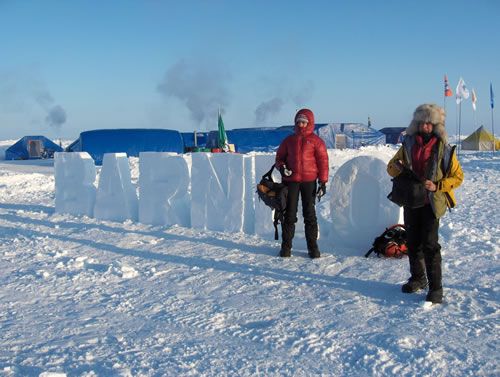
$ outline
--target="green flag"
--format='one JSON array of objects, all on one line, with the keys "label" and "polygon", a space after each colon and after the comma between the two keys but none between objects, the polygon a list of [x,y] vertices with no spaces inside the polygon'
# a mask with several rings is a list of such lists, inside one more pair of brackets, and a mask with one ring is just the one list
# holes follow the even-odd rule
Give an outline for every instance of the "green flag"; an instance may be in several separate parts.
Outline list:
[{"label": "green flag", "polygon": [[218,119],[218,147],[226,152],[229,151],[228,139],[226,134],[224,125],[220,111],[219,110]]}]

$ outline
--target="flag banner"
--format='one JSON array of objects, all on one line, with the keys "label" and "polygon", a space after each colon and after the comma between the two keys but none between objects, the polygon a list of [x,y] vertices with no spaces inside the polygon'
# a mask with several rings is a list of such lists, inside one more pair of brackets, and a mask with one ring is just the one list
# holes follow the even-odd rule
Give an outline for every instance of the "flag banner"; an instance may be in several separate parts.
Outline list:
[{"label": "flag banner", "polygon": [[225,128],[220,111],[219,110],[218,119],[218,147],[221,148],[224,152],[228,152],[229,150],[229,146],[226,131],[225,133]]},{"label": "flag banner", "polygon": [[472,89],[471,96],[472,106],[474,111],[476,111],[476,107],[477,97],[474,89]]},{"label": "flag banner", "polygon": [[445,75],[444,78],[444,96],[447,97],[451,97],[453,93],[449,86],[447,75]]},{"label": "flag banner", "polygon": [[492,83],[490,83],[490,101],[491,109],[495,108],[494,107],[494,95],[492,87]]},{"label": "flag banner", "polygon": [[468,98],[469,98],[469,91],[463,79],[464,78],[460,78],[456,88],[456,103],[459,104],[464,100]]}]

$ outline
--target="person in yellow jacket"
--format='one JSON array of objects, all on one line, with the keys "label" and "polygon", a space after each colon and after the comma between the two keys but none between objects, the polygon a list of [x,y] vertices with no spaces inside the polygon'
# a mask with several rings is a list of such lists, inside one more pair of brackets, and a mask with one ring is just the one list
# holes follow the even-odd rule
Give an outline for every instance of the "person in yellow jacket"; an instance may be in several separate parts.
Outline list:
[{"label": "person in yellow jacket", "polygon": [[463,172],[455,152],[455,148],[448,145],[445,127],[445,111],[440,107],[433,104],[423,104],[416,108],[401,147],[387,165],[387,172],[392,177],[396,177],[406,168],[412,170],[419,178],[424,185],[426,190],[425,202],[421,207],[415,208],[404,206],[404,219],[407,232],[407,241],[410,270],[410,279],[402,287],[403,293],[412,293],[424,288],[429,287],[426,300],[435,303],[442,303],[443,297],[440,245],[438,241],[439,218],[444,215],[447,209],[455,207],[456,201],[453,191],[463,182]]}]

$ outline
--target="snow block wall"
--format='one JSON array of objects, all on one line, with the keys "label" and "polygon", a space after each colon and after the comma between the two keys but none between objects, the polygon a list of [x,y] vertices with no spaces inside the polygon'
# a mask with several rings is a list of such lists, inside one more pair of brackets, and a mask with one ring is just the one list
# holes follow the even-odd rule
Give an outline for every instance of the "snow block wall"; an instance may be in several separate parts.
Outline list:
[{"label": "snow block wall", "polygon": [[392,187],[391,181],[386,171],[386,161],[372,156],[361,156],[352,159],[340,166],[334,178],[330,189],[332,193],[330,205],[331,218],[333,229],[332,235],[335,243],[340,246],[350,247],[365,250],[386,227],[399,222],[401,209],[386,198]]},{"label": "snow block wall", "polygon": [[170,226],[175,224],[186,227],[191,227],[191,221],[190,215],[191,209],[191,198],[189,194],[190,176],[188,165],[186,159],[181,155],[164,152],[140,152],[139,168],[140,172],[139,179],[140,194],[139,197],[139,221],[144,224],[161,225]]},{"label": "snow block wall", "polygon": [[80,215],[93,216],[94,207],[96,196],[96,188],[94,184],[96,177],[96,169],[93,160],[87,152],[74,152],[70,153],[62,152],[56,152],[54,156],[55,184],[55,211],[59,213],[66,213],[74,215]]},{"label": "snow block wall", "polygon": [[[275,154],[257,153],[249,155],[217,153],[194,153],[190,155],[180,155],[164,152],[144,152],[140,154],[139,167],[139,201],[132,181],[127,156],[123,153],[106,153],[100,176],[97,194],[94,186],[96,171],[93,161],[87,153],[55,153],[56,195],[56,212],[90,216],[111,221],[138,220],[146,224],[169,226],[173,225],[225,232],[243,232],[270,238],[274,237],[273,212],[259,200],[255,186],[275,162]],[[340,247],[364,251],[387,226],[402,222],[401,209],[386,198],[392,187],[390,179],[386,172],[386,161],[372,155],[350,158],[339,167],[329,185],[325,205],[320,206],[317,212],[324,231],[325,242]],[[303,221],[299,205],[296,233],[299,238],[303,238]],[[282,181],[279,172],[273,170],[273,179],[277,182]],[[340,164],[338,157],[331,155],[331,164]]]},{"label": "snow block wall", "polygon": [[104,153],[102,169],[99,177],[99,181],[94,211],[95,218],[103,220],[118,221],[122,221],[129,219],[136,221],[138,217],[137,215],[138,209],[138,201],[135,188],[131,181],[131,177],[128,159],[126,153]]},{"label": "snow block wall", "polygon": [[227,232],[242,232],[244,224],[244,198],[245,194],[244,163],[244,158],[242,154],[204,153],[193,153],[192,158],[191,185],[191,223],[193,228]]}]

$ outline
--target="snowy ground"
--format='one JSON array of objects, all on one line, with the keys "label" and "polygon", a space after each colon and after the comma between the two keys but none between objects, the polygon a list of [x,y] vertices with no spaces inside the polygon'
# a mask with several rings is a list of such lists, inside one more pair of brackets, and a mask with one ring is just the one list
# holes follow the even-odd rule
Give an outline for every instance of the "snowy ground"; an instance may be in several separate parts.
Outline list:
[{"label": "snowy ground", "polygon": [[[248,375],[273,376],[289,375],[382,376],[499,376],[499,288],[500,222],[497,202],[500,192],[500,154],[465,152],[461,158],[466,180],[458,191],[459,207],[443,219],[440,233],[443,250],[445,304],[427,309],[422,306],[425,293],[407,295],[400,293],[400,285],[408,276],[407,260],[364,259],[364,250],[346,250],[322,243],[323,257],[313,261],[308,258],[302,241],[291,259],[284,260],[276,257],[279,245],[274,241],[244,234],[228,234],[175,227],[165,228],[129,222],[115,223],[54,213],[54,176],[50,162],[0,162],[0,375],[37,376],[44,372],[60,372],[72,376]],[[368,148],[361,152],[334,152],[337,165],[361,153],[372,155],[395,153],[391,148]],[[132,175],[137,175],[137,164],[133,161]],[[329,212],[322,206],[320,214]]]}]

